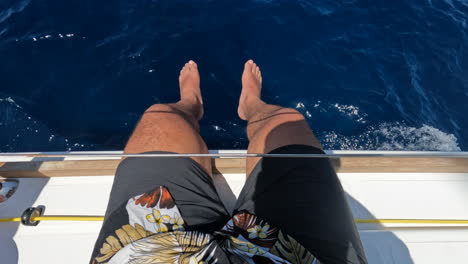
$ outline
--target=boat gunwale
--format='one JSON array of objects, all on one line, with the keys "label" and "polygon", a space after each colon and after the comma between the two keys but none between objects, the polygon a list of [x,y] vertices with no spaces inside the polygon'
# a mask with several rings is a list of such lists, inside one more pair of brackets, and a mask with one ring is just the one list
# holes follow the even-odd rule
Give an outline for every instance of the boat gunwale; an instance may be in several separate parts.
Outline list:
[{"label": "boat gunwale", "polygon": [[[325,150],[326,155],[345,155],[329,158],[337,173],[385,173],[389,172],[400,173],[404,172],[425,173],[468,173],[468,152],[396,151],[360,151],[338,150]],[[27,152],[20,156],[5,156],[5,153],[0,153],[0,177],[7,178],[40,177],[83,176],[93,176],[114,175],[121,158],[122,151],[75,151],[71,152]],[[213,160],[213,172],[222,174],[231,173],[245,173],[245,164],[246,158],[239,156],[247,154],[246,150],[210,150],[210,154],[215,156]],[[233,158],[219,157],[218,154],[235,154]],[[46,156],[55,155],[71,154],[71,156]],[[371,154],[376,156],[358,156]],[[436,154],[442,155],[437,157],[431,156]],[[443,155],[454,155],[444,157]]]}]

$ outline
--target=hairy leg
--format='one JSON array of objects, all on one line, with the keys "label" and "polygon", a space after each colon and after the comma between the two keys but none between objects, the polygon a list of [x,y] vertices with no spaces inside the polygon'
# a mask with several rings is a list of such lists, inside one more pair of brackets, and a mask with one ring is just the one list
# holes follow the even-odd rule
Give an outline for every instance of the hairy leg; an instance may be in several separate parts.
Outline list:
[{"label": "hairy leg", "polygon": [[[248,153],[267,153],[275,149],[283,146],[296,144],[307,145],[321,148],[320,143],[313,133],[302,114],[294,109],[268,104],[261,100],[261,88],[262,78],[260,69],[251,59],[246,63],[242,78],[242,91],[239,104],[238,113],[241,118],[248,121],[247,133],[249,140]],[[260,158],[247,158],[247,174],[248,176],[260,159]]]},{"label": "hairy leg", "polygon": [[[171,104],[156,104],[147,109],[141,118],[129,140],[124,150],[125,153],[139,153],[151,151],[164,151],[180,153],[208,153],[208,149],[205,143],[199,134],[199,128],[198,121],[202,118],[203,112],[203,104],[200,89],[200,78],[196,62],[190,61],[181,69],[179,79],[181,98],[179,102]],[[211,159],[208,157],[191,157],[203,167],[205,171],[211,175]]]},{"label": "hairy leg", "polygon": [[[358,233],[341,184],[328,159],[308,158],[248,158],[247,163],[247,177],[246,185],[239,196],[237,211],[248,211],[265,220],[290,235],[323,263],[366,263],[366,259]],[[297,146],[284,149],[279,153],[291,153],[291,151],[308,154],[319,154],[322,147],[302,115],[293,109],[267,104],[261,100],[261,74],[259,68],[251,61],[247,61],[242,79],[243,87],[238,110],[240,118],[248,121],[247,133],[250,141],[248,149],[248,153],[268,153],[277,148],[290,145],[304,145],[312,147]],[[323,221],[323,219],[331,219],[334,221]],[[255,167],[258,162],[261,166]]]}]

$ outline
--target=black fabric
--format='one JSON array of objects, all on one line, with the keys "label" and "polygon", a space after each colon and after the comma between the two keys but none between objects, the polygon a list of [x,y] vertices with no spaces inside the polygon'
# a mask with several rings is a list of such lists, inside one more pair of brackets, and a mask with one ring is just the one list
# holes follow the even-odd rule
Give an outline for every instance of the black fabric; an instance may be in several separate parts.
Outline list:
[{"label": "black fabric", "polygon": [[[245,210],[266,220],[273,226],[277,226],[294,238],[324,263],[366,263],[364,252],[351,212],[349,208],[340,182],[330,163],[328,158],[263,158],[256,166],[249,177],[238,199],[236,207],[238,211]],[[324,154],[322,150],[310,146],[298,145],[291,145],[274,150],[269,153],[276,154],[296,153],[301,154]]]},{"label": "black fabric", "polygon": [[[198,163],[191,159],[186,157],[163,157],[159,158],[151,157],[144,158],[138,157],[131,157],[123,160],[118,166],[110,196],[106,214],[106,218],[115,210],[125,203],[132,197],[153,189],[157,186],[164,186],[168,188],[188,226],[186,230],[197,230],[207,232],[212,232],[221,228],[229,220],[230,216],[219,197],[214,187],[212,179],[201,167]],[[169,153],[156,151],[147,153]]]},{"label": "black fabric", "polygon": [[[280,228],[303,245],[323,263],[366,263],[364,252],[342,187],[328,159],[308,158],[263,158],[256,166],[249,177],[238,199],[235,212],[247,211],[269,221],[271,225]],[[219,229],[229,220],[230,216],[219,197],[210,176],[193,160],[185,157],[157,158],[127,158],[122,161],[117,170],[106,215],[105,226],[108,217],[131,197],[145,192],[157,186],[166,186],[170,192],[188,226],[186,230],[197,230],[210,233]],[[312,146],[292,145],[277,149],[270,153],[308,153],[315,154],[324,152]],[[147,152],[151,153],[168,153],[166,152]]]}]

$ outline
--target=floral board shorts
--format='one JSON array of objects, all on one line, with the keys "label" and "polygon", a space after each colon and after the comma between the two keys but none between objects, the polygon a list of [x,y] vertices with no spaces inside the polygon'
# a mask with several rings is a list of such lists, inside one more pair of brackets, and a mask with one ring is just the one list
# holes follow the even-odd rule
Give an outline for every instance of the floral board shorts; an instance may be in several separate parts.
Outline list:
[{"label": "floral board shorts", "polygon": [[[322,158],[279,158],[269,157],[261,159],[245,182],[233,212],[227,210],[219,197],[211,177],[194,160],[185,157],[145,158],[138,157],[123,159],[117,170],[102,228],[96,242],[90,263],[298,263],[367,263],[359,236],[341,184],[328,159]],[[322,150],[310,146],[293,145],[279,148],[269,153],[301,153],[320,154]]]}]

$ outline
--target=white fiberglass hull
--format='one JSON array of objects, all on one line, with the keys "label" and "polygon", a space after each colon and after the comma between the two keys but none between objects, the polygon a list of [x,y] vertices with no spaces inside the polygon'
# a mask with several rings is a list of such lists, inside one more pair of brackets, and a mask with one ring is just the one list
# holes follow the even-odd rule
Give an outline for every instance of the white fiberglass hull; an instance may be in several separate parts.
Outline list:
[{"label": "white fiberglass hull", "polygon": [[[348,202],[356,219],[468,219],[468,172],[448,173],[438,172],[384,173],[337,173],[348,196]],[[433,223],[427,224],[413,224],[398,223],[394,224],[357,224],[369,263],[420,263],[425,264],[438,263],[466,263],[468,259],[468,224],[450,225]],[[17,222],[0,223],[0,262],[5,264],[16,263],[28,264],[37,263],[87,263],[96,238],[101,226],[102,222],[64,221],[42,221],[36,227],[24,226]],[[102,176],[87,175],[92,177],[79,176],[19,178],[19,187],[10,199],[0,204],[0,218],[19,217],[25,209],[32,206],[45,206],[45,215],[104,215],[114,175]],[[218,188],[225,179],[234,194],[238,195],[244,183],[245,175],[241,173],[226,173],[222,175],[215,175],[215,182]],[[226,188],[219,191],[227,206],[232,206],[232,193]],[[0,157],[0,163],[14,159],[26,162],[29,158]]]}]

